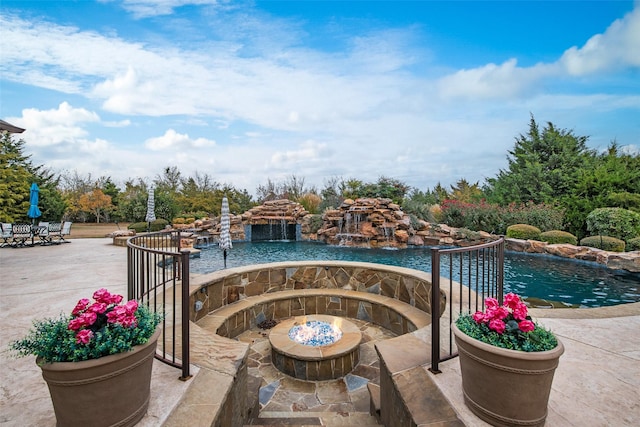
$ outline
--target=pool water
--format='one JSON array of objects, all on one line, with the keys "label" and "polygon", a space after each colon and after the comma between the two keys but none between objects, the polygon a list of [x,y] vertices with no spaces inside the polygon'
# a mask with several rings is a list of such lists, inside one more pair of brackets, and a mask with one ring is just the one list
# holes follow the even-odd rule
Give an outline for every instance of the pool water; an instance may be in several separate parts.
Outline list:
[{"label": "pool water", "polygon": [[[514,292],[526,298],[535,298],[584,307],[608,306],[640,301],[640,273],[609,269],[594,263],[573,260],[547,255],[505,252],[504,279],[505,292]],[[383,249],[368,249],[331,246],[314,242],[277,242],[244,242],[234,243],[233,249],[227,251],[227,268],[275,262],[314,260],[327,260],[369,262],[404,267],[429,272],[431,271],[431,254],[428,247],[397,250]],[[193,273],[208,273],[224,268],[223,254],[216,244],[202,248],[200,256],[191,260],[190,268]],[[444,264],[441,269],[441,276],[448,277],[449,268]]]}]

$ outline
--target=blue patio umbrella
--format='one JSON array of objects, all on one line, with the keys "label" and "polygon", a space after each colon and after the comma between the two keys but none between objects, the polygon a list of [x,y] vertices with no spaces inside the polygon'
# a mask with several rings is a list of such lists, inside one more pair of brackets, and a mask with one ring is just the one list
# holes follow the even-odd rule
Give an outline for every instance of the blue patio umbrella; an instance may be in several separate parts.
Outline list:
[{"label": "blue patio umbrella", "polygon": [[31,218],[34,223],[35,219],[41,216],[41,212],[38,206],[39,198],[39,189],[38,185],[34,182],[31,186],[30,191],[30,206],[27,214],[29,218]]}]

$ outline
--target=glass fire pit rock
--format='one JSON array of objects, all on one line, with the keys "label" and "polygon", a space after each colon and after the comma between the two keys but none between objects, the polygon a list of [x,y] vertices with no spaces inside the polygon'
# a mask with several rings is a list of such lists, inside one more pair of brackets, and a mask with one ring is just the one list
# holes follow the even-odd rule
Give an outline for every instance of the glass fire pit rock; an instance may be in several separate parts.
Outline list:
[{"label": "glass fire pit rock", "polygon": [[[287,319],[281,322],[270,331],[269,338],[272,349],[272,362],[277,369],[288,375],[302,380],[319,381],[341,378],[353,370],[359,361],[359,348],[362,338],[362,334],[356,325],[343,318],[326,315],[311,315]],[[311,344],[301,344],[290,337],[290,331],[300,331],[298,327],[322,330],[327,330],[327,326],[338,325],[339,333],[330,338],[312,338],[307,341]]]}]

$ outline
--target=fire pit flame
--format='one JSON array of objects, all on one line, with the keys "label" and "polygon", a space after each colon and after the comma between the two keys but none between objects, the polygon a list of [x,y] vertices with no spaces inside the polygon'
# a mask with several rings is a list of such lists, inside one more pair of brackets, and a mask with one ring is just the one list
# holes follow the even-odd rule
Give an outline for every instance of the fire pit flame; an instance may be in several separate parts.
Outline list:
[{"label": "fire pit flame", "polygon": [[324,346],[332,344],[340,340],[342,336],[342,332],[338,325],[322,321],[311,320],[309,321],[305,321],[299,324],[295,324],[289,331],[289,338],[294,341],[300,344],[317,347],[318,346]]}]

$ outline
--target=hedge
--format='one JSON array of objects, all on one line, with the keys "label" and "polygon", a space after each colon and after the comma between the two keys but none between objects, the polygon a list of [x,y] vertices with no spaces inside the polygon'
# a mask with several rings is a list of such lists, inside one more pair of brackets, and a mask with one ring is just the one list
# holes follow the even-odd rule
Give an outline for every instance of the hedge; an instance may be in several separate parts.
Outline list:
[{"label": "hedge", "polygon": [[590,236],[584,238],[580,240],[580,246],[586,246],[596,248],[608,251],[619,252],[624,252],[625,248],[625,241],[613,237],[607,236]]},{"label": "hedge", "polygon": [[639,237],[628,240],[626,243],[626,251],[640,251],[640,237]]},{"label": "hedge", "polygon": [[564,231],[558,230],[549,230],[551,231],[542,232],[540,235],[540,240],[547,243],[552,244],[560,244],[564,243],[573,245],[577,245],[577,237],[570,233]]},{"label": "hedge", "polygon": [[508,227],[507,228],[506,238],[510,238],[528,240],[539,240],[540,238],[541,230],[537,227],[526,224],[515,224]]},{"label": "hedge", "polygon": [[[159,231],[165,229],[168,224],[168,221],[161,219],[157,219],[151,222],[150,227],[150,231],[154,232],[155,231]],[[137,233],[142,232],[147,232],[148,222],[136,222],[138,223],[133,223],[128,226],[128,229],[134,229]]]}]

